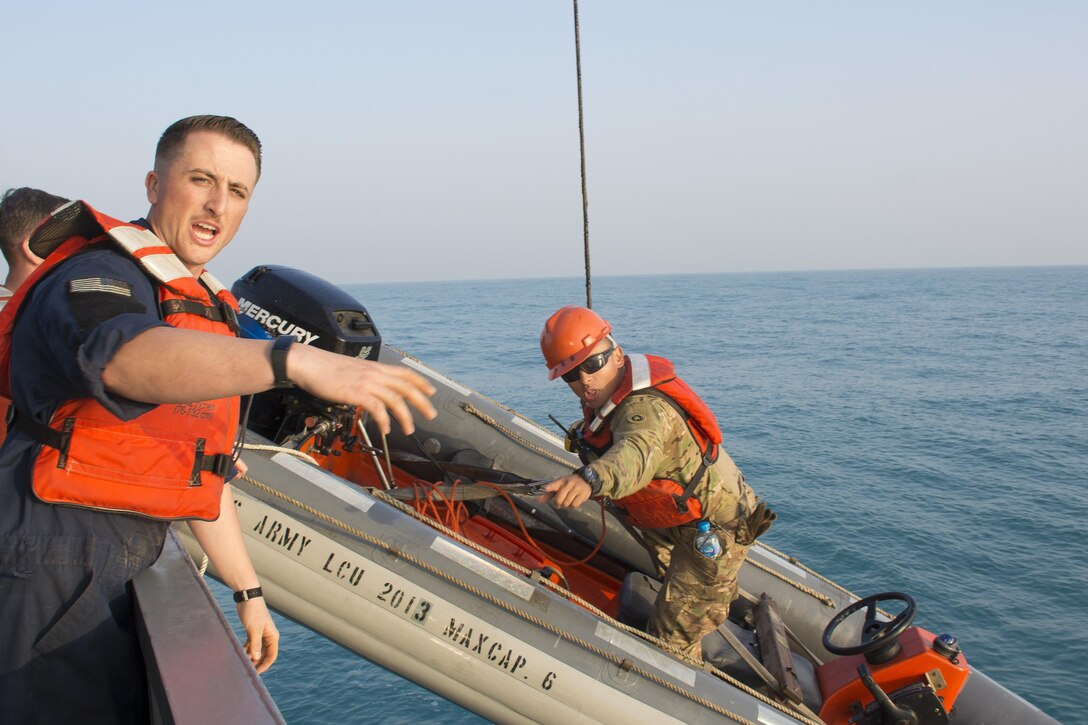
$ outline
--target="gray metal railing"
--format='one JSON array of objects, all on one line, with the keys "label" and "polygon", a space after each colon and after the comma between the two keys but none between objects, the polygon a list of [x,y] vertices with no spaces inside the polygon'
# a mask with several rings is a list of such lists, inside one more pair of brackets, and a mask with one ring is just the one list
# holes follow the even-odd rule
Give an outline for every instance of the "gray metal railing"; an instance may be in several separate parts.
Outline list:
[{"label": "gray metal railing", "polygon": [[171,529],[168,533],[162,554],[153,566],[134,580],[140,641],[148,671],[152,708],[152,722],[167,725],[204,725],[217,722],[282,725],[285,721],[242,648],[209,589]]}]

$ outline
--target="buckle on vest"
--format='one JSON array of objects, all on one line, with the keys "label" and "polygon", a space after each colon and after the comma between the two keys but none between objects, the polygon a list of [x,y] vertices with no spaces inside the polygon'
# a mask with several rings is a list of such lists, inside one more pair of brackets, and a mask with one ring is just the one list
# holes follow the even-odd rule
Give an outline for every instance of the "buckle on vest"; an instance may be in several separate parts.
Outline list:
[{"label": "buckle on vest", "polygon": [[65,418],[60,437],[61,444],[58,448],[59,452],[57,468],[62,469],[66,468],[69,448],[71,440],[72,431],[74,430],[75,418],[69,417]]},{"label": "buckle on vest", "polygon": [[224,322],[235,336],[239,335],[241,330],[235,310],[230,304],[220,299],[218,304],[222,318],[222,322]]},{"label": "buckle on vest", "polygon": [[163,318],[176,314],[188,314],[203,318],[210,321],[224,324],[237,336],[239,329],[236,313],[229,303],[222,300],[216,300],[211,306],[195,300],[170,299],[160,303],[160,308]]},{"label": "buckle on vest", "polygon": [[61,429],[57,430],[47,425],[38,422],[18,412],[13,401],[9,406],[6,416],[9,430],[20,430],[42,445],[48,446],[58,450],[57,469],[66,469],[69,448],[75,424],[75,418],[71,417],[65,418]]},{"label": "buckle on vest", "polygon": [[229,474],[232,464],[232,456],[228,454],[216,454],[216,455],[205,457],[202,462],[201,467],[201,471],[207,471],[224,478]]},{"label": "buckle on vest", "polygon": [[225,478],[232,468],[232,456],[228,454],[217,454],[209,456],[204,455],[206,439],[198,438],[195,445],[195,460],[190,480],[190,487],[202,486],[201,472],[209,472],[215,475]]}]

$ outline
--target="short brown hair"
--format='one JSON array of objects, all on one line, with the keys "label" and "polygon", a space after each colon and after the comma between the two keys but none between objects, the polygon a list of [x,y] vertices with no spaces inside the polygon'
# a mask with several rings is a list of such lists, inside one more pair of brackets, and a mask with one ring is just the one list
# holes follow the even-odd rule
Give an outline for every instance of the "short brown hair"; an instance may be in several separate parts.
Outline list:
[{"label": "short brown hair", "polygon": [[261,172],[261,142],[255,133],[241,122],[232,117],[212,115],[196,115],[179,120],[172,124],[164,131],[157,144],[155,156],[156,166],[160,160],[172,159],[177,153],[190,133],[201,131],[208,131],[220,134],[250,150],[255,158],[258,180]]},{"label": "short brown hair", "polygon": [[69,200],[35,188],[23,187],[8,189],[0,199],[0,248],[10,267],[15,260],[18,248],[22,242],[49,214]]}]

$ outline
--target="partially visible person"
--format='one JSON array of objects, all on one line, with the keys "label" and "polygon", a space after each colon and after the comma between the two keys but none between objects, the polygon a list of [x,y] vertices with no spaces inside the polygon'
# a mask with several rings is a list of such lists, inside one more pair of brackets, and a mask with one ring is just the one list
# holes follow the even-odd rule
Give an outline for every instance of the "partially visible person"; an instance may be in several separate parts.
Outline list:
[{"label": "partially visible person", "polygon": [[[28,244],[30,235],[48,214],[69,200],[32,187],[10,188],[0,198],[0,247],[9,268],[5,282],[0,288],[0,311],[14,293],[43,260],[31,251]],[[7,416],[10,400],[0,395],[0,442],[7,435]]]},{"label": "partially visible person", "polygon": [[[720,446],[722,436],[716,418],[703,401],[676,375],[673,364],[663,357],[625,353],[611,336],[611,325],[589,308],[566,305],[547,319],[539,341],[552,380],[560,376],[582,403],[583,418],[568,431],[568,446],[578,451],[584,466],[571,474],[545,485],[545,500],[559,507],[578,507],[591,497],[610,499],[623,510],[629,523],[639,528],[665,569],[663,586],[654,603],[647,632],[666,641],[691,660],[702,661],[701,639],[723,623],[738,592],[737,575],[752,541],[768,527],[775,516],[756,497],[740,470]],[[720,552],[708,556],[697,550],[698,523],[706,521],[720,542]]]},{"label": "partially visible person", "polygon": [[0,199],[0,248],[9,268],[5,282],[0,288],[0,310],[14,292],[43,260],[30,250],[28,243],[31,233],[50,212],[69,201],[64,198],[30,187],[8,189]]},{"label": "partially visible person", "polygon": [[195,116],[173,123],[161,136],[145,186],[150,208],[146,219],[131,224],[100,214],[82,202],[60,208],[33,235],[29,247],[46,261],[0,313],[0,384],[9,384],[15,412],[0,455],[0,721],[17,723],[140,723],[148,721],[147,679],[137,640],[131,581],[158,558],[170,521],[184,519],[234,597],[246,638],[243,648],[260,673],[277,659],[279,637],[243,540],[228,476],[244,467],[237,457],[239,396],[294,384],[317,397],[362,408],[385,433],[394,417],[408,433],[414,429],[410,407],[431,418],[433,386],[412,370],[338,355],[297,343],[292,335],[269,342],[235,337],[237,301],[204,268],[236,234],[260,176],[261,148],[257,135],[233,117]]}]

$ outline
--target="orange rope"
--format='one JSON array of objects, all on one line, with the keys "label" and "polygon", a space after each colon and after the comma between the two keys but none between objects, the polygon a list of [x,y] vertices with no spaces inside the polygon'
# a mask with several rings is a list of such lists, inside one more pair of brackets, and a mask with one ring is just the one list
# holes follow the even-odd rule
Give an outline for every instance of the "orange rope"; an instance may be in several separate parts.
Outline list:
[{"label": "orange rope", "polygon": [[598,542],[591,552],[584,558],[576,560],[568,560],[557,554],[550,557],[528,532],[517,508],[510,496],[499,486],[493,483],[480,481],[479,483],[490,487],[499,492],[510,506],[522,534],[542,558],[553,558],[557,564],[564,566],[575,566],[587,563],[599,552],[604,542],[606,531],[605,508],[603,500],[599,500],[601,519],[601,532]]},{"label": "orange rope", "polygon": [[[419,513],[444,525],[458,533],[462,532],[461,522],[468,519],[467,509],[463,502],[458,500],[456,496],[457,486],[461,485],[460,481],[455,481],[451,486],[450,497],[445,496],[439,489],[442,484],[438,482],[428,482],[417,479],[412,482],[414,495],[411,504]],[[445,507],[445,516],[440,511],[436,503],[436,499]]]},{"label": "orange rope", "polygon": [[[468,510],[463,501],[459,500],[456,495],[457,487],[463,484],[460,479],[455,479],[451,484],[450,493],[448,497],[439,490],[441,482],[429,482],[417,479],[412,482],[414,497],[409,503],[417,512],[442,524],[458,533],[463,533],[462,522],[469,520]],[[601,533],[596,544],[589,554],[580,559],[568,559],[558,554],[549,554],[529,533],[517,507],[507,492],[500,486],[490,482],[478,481],[476,483],[490,487],[501,495],[509,505],[521,534],[524,539],[541,559],[551,559],[561,566],[576,566],[585,564],[598,554],[603,545],[607,531],[604,502],[599,500],[601,519]],[[439,510],[436,500],[442,504],[446,510],[445,515]]]}]

